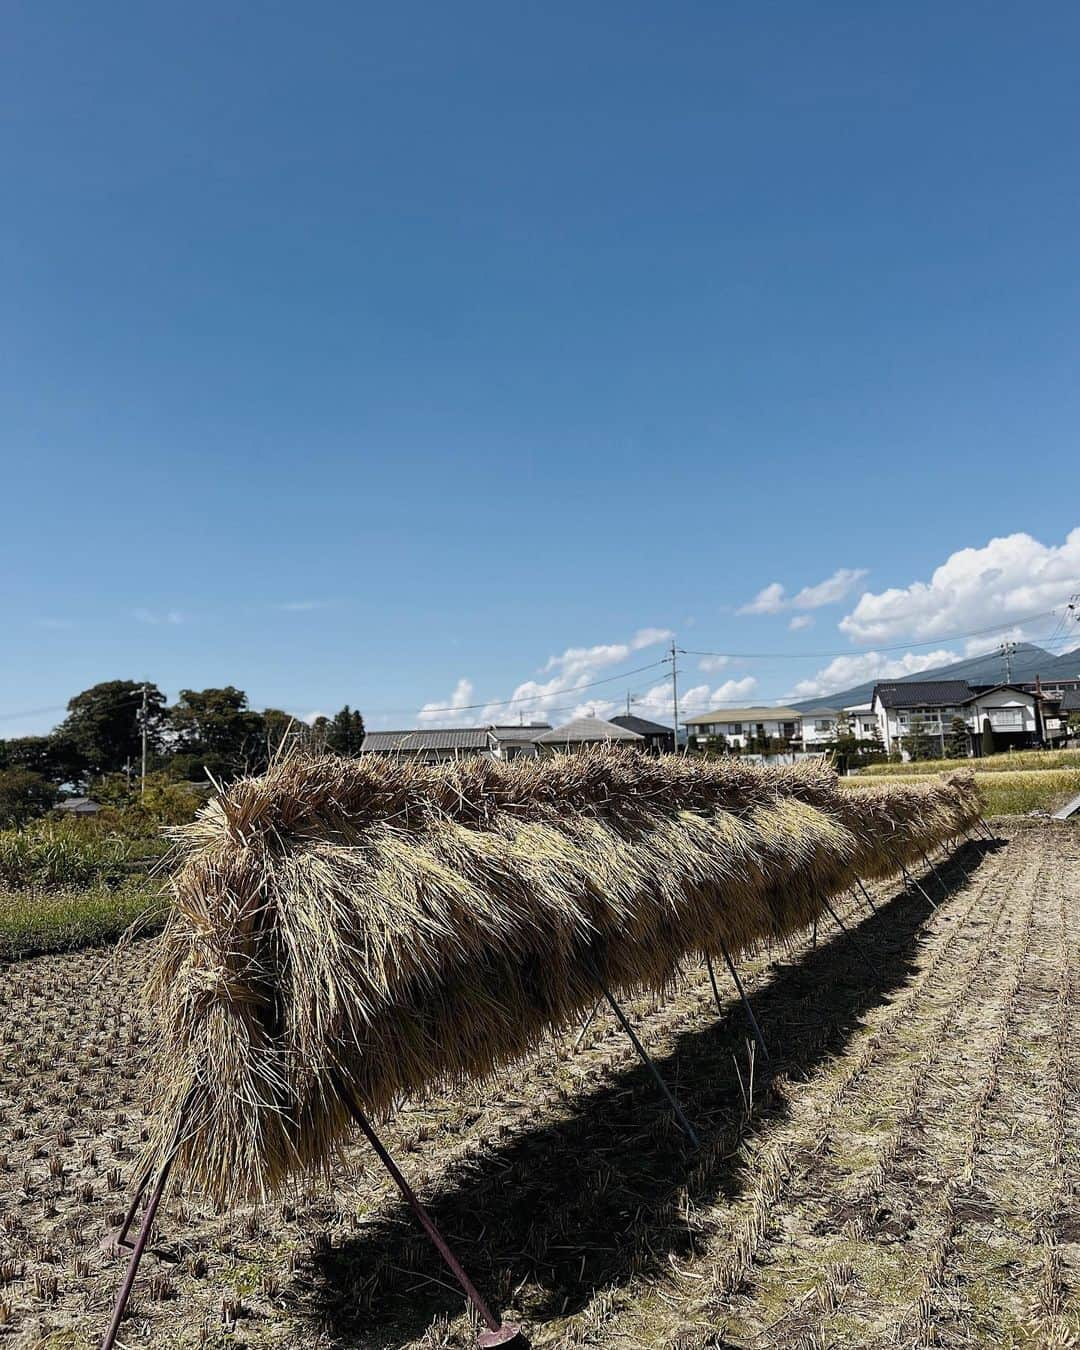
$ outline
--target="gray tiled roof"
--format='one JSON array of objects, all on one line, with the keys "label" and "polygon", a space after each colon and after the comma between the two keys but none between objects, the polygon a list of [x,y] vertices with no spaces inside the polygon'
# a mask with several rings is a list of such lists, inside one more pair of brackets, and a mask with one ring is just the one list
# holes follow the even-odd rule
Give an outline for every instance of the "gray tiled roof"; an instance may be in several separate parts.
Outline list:
[{"label": "gray tiled roof", "polygon": [[631,714],[614,716],[610,720],[612,724],[646,737],[664,735],[671,736],[673,732],[672,728]]},{"label": "gray tiled roof", "polygon": [[495,739],[500,742],[523,743],[531,743],[542,733],[551,729],[551,724],[547,722],[522,724],[491,725],[490,730]]},{"label": "gray tiled roof", "polygon": [[1062,713],[1076,712],[1080,712],[1080,689],[1071,689],[1065,691],[1062,698],[1061,709]]},{"label": "gray tiled roof", "polygon": [[536,737],[536,744],[560,744],[614,741],[639,741],[643,739],[638,733],[628,730],[611,722],[591,717],[585,717],[576,719]]},{"label": "gray tiled roof", "polygon": [[938,681],[887,683],[879,683],[875,689],[875,695],[885,708],[936,707],[959,705],[970,699],[973,691],[967,681],[954,680],[950,681]]},{"label": "gray tiled roof", "polygon": [[487,750],[489,743],[487,728],[442,728],[368,732],[365,736],[361,752],[410,752],[447,749],[464,750]]}]

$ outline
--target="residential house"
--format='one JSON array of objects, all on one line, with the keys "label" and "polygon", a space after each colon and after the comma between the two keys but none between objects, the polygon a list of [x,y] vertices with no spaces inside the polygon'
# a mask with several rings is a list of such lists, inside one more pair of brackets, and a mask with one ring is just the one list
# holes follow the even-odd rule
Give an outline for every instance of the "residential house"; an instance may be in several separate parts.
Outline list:
[{"label": "residential house", "polygon": [[809,710],[801,714],[803,748],[808,751],[823,750],[836,739],[838,723],[843,714],[840,709],[823,706]]},{"label": "residential house", "polygon": [[645,738],[636,732],[602,719],[591,717],[582,717],[540,734],[535,738],[535,744],[541,754],[552,754],[564,751],[574,751],[584,747],[605,744],[616,744],[644,750],[646,743]]},{"label": "residential house", "polygon": [[904,751],[903,743],[917,730],[930,739],[932,755],[936,757],[943,755],[945,739],[950,733],[953,717],[964,716],[964,706],[973,694],[966,680],[877,683],[870,705],[879,722],[886,751],[890,753]]},{"label": "residential house", "polygon": [[942,756],[955,718],[963,719],[969,735],[969,754],[981,755],[984,729],[987,725],[993,734],[995,749],[1032,747],[1041,743],[1039,700],[1035,694],[1017,685],[972,686],[963,680],[880,683],[875,687],[872,706],[880,724],[886,751],[906,752],[906,741],[917,732],[928,739],[931,756]]},{"label": "residential house", "polygon": [[102,809],[99,803],[85,796],[75,796],[61,800],[56,809],[68,816],[77,817],[88,817],[97,815]]},{"label": "residential house", "polygon": [[803,735],[803,714],[786,707],[750,707],[746,708],[723,708],[684,719],[690,744],[700,744],[711,738],[723,736],[730,747],[744,749],[752,740],[761,745],[765,740],[791,743]]},{"label": "residential house", "polygon": [[673,752],[675,748],[675,734],[672,728],[634,715],[624,714],[610,718],[611,724],[636,733],[645,739],[647,749],[652,753],[656,754]]},{"label": "residential house", "polygon": [[366,733],[360,753],[397,757],[427,763],[458,759],[470,755],[485,755],[492,758],[491,737],[487,727],[475,728],[432,728],[392,731],[374,731]]},{"label": "residential house", "polygon": [[490,736],[492,757],[505,761],[526,757],[535,757],[538,752],[536,742],[538,736],[552,728],[549,722],[532,722],[513,725],[491,725],[488,729]]},{"label": "residential house", "polygon": [[1069,720],[1073,717],[1080,718],[1080,689],[1066,690],[1062,697],[1059,710],[1060,724],[1060,733],[1063,743],[1068,741],[1068,728]]},{"label": "residential house", "polygon": [[983,730],[989,725],[995,751],[1037,747],[1043,740],[1040,701],[1036,695],[1017,685],[1005,684],[988,688],[977,687],[965,707],[964,713],[971,732],[972,751],[976,755],[981,754]]},{"label": "residential house", "polygon": [[880,739],[882,734],[880,721],[874,712],[872,704],[868,702],[845,707],[843,711],[848,720],[852,733],[858,741],[871,742]]}]

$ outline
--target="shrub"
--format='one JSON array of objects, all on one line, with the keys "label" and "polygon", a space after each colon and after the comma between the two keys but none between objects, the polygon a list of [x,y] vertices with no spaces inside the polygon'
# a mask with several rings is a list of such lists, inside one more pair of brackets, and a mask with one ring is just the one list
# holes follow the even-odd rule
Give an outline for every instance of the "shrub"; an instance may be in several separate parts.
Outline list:
[{"label": "shrub", "polygon": [[68,827],[68,822],[43,822],[27,829],[0,831],[0,883],[13,887],[79,885],[96,879],[116,883],[125,873],[129,855],[128,843],[118,835],[99,833],[96,837]]}]

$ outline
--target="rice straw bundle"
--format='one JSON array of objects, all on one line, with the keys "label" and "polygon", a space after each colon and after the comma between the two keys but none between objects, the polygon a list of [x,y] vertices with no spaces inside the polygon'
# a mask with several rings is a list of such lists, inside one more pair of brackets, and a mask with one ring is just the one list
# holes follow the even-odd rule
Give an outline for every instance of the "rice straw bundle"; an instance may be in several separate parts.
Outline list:
[{"label": "rice straw bundle", "polygon": [[158,1082],[160,1143],[173,1135],[184,1100],[192,1102],[177,1163],[216,1198],[269,1194],[295,1169],[320,1167],[353,1128],[336,1084],[343,1083],[369,1113],[384,1115],[409,1096],[484,1077],[595,1004],[600,981],[615,991],[663,986],[690,952],[746,951],[765,940],[786,938],[823,913],[823,902],[861,876],[889,875],[924,849],[954,836],[980,813],[973,779],[870,793],[844,793],[824,760],[783,769],[600,750],[502,765],[477,759],[432,767],[373,757],[283,760],[264,777],[235,782],[180,833],[174,904],[149,987],[162,1027]]}]

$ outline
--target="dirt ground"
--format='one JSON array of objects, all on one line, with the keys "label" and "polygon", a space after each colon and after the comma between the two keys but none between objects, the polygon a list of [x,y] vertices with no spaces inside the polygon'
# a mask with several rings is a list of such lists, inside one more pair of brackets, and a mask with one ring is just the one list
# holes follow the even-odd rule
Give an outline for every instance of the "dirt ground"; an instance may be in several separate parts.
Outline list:
[{"label": "dirt ground", "polygon": [[[969,845],[924,882],[938,909],[913,888],[874,887],[876,914],[852,901],[839,910],[851,936],[830,925],[797,946],[740,963],[772,1054],[771,1070],[750,1063],[745,1020],[723,973],[719,1014],[704,968],[688,967],[666,996],[627,1001],[627,1010],[703,1141],[691,1151],[609,1011],[601,1011],[580,1040],[575,1027],[482,1088],[410,1106],[383,1135],[484,1292],[527,1327],[535,1347],[715,1347],[1080,1346],[1080,1126],[1075,1019],[1080,908],[1080,828],[1000,826],[1001,844]],[[100,1238],[123,1210],[146,1128],[140,1104],[148,1028],[136,1001],[149,943],[116,962],[97,952],[21,961],[0,970],[0,1347],[98,1345],[124,1265],[100,1250]],[[460,1295],[366,1147],[357,1144],[324,1184],[306,1186],[271,1207],[216,1215],[194,1195],[170,1191],[121,1336],[125,1346],[467,1347],[475,1343]]]}]

